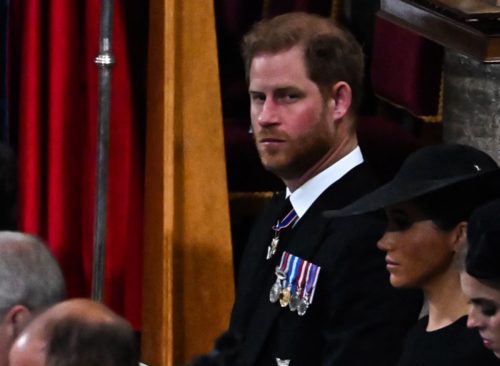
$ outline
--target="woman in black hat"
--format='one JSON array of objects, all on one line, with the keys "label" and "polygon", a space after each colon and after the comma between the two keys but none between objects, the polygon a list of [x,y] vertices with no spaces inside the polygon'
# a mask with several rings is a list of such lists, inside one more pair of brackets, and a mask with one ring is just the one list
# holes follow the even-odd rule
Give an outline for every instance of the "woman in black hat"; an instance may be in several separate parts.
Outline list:
[{"label": "woman in black hat", "polygon": [[409,156],[393,180],[342,210],[326,212],[326,216],[344,216],[385,209],[388,221],[388,225],[384,236],[379,240],[378,247],[386,253],[386,264],[391,284],[399,288],[419,288],[423,290],[428,306],[428,315],[422,317],[408,336],[398,366],[422,365],[426,366],[497,365],[499,361],[482,346],[481,340],[477,333],[466,327],[468,302],[460,287],[460,272],[455,259],[466,241],[467,220],[474,208],[491,199],[496,194],[493,180],[497,180],[499,169],[494,160],[483,152],[468,146],[452,144],[443,144],[423,148]]},{"label": "woman in black hat", "polygon": [[468,229],[468,248],[465,263],[465,271],[461,275],[461,279],[463,291],[470,300],[471,305],[468,318],[467,326],[478,330],[485,347],[493,351],[496,357],[500,359],[500,200],[496,200],[477,209],[470,218]]}]

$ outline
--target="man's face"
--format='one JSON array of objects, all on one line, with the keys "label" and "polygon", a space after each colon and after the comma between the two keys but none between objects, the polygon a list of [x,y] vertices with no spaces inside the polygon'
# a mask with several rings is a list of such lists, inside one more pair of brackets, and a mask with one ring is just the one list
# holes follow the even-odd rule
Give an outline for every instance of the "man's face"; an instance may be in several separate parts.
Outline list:
[{"label": "man's face", "polygon": [[288,50],[273,54],[267,53],[259,54],[252,60],[249,76],[249,91],[251,102],[251,118],[255,141],[261,161],[265,168],[284,180],[298,179],[312,169],[328,152],[331,148],[334,135],[334,127],[330,111],[331,101],[325,101],[318,86],[308,78],[301,47],[296,46]]}]

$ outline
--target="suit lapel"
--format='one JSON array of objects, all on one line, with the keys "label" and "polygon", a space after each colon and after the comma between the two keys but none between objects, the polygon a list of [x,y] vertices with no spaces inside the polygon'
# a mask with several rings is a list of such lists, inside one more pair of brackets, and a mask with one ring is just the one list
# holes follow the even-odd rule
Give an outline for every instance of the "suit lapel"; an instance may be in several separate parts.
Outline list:
[{"label": "suit lapel", "polygon": [[[257,358],[274,322],[282,310],[278,303],[271,304],[269,300],[269,292],[276,279],[273,271],[271,276],[269,269],[256,286],[254,295],[258,293],[260,299],[258,306],[250,323],[246,335],[247,341],[243,350],[243,357],[250,365],[255,364]],[[286,250],[304,259],[309,259],[314,258],[314,254],[321,244],[327,222],[324,218],[319,219],[316,211],[322,209],[313,205],[308,212],[304,215],[293,229],[292,236],[284,243],[285,245],[278,251],[277,256],[278,262],[284,250]]]},{"label": "suit lapel", "polygon": [[258,298],[263,293],[262,286],[268,279],[270,272],[274,273],[274,268],[276,265],[276,256],[267,261],[266,259],[267,247],[270,244],[272,236],[272,225],[275,224],[285,205],[284,191],[272,198],[273,199],[270,204],[256,224],[243,254],[244,259],[242,262],[238,277],[236,303],[233,309],[233,313],[231,319],[231,327],[241,331],[245,332],[246,323],[257,308]]}]

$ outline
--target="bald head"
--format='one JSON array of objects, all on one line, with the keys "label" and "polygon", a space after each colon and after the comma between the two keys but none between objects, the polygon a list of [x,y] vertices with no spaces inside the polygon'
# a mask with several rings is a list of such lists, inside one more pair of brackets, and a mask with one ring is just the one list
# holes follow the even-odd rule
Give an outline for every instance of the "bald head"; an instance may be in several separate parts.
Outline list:
[{"label": "bald head", "polygon": [[85,299],[71,299],[53,306],[35,318],[24,330],[16,340],[12,347],[9,358],[11,366],[84,366],[100,365],[107,366],[136,366],[138,362],[138,350],[133,330],[128,322],[100,303]]},{"label": "bald head", "polygon": [[101,303],[87,299],[79,298],[81,299],[72,299],[56,304],[43,313],[38,317],[36,323],[34,320],[33,324],[40,323],[48,323],[69,317],[74,317],[90,323],[110,323],[124,321],[124,320],[106,306]]}]

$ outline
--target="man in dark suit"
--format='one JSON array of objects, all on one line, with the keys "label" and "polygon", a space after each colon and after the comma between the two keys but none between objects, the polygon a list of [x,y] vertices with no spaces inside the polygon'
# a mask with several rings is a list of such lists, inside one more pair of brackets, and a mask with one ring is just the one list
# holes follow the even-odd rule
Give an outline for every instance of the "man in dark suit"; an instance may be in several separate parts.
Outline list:
[{"label": "man in dark suit", "polygon": [[[256,24],[243,40],[243,50],[249,86],[253,135],[262,164],[285,183],[287,190],[277,194],[255,224],[242,257],[229,332],[242,342],[234,353],[234,345],[223,350],[235,361],[218,364],[264,365],[283,365],[390,366],[396,362],[406,331],[417,319],[421,303],[418,295],[393,289],[389,283],[383,254],[377,250],[376,243],[383,233],[385,222],[377,215],[367,215],[338,219],[327,219],[321,214],[324,210],[342,208],[377,186],[364,162],[356,137],[355,109],[360,103],[363,71],[363,56],[361,48],[350,34],[334,25],[329,19],[302,13],[289,13]],[[215,350],[214,355],[221,356],[220,350]]]}]

